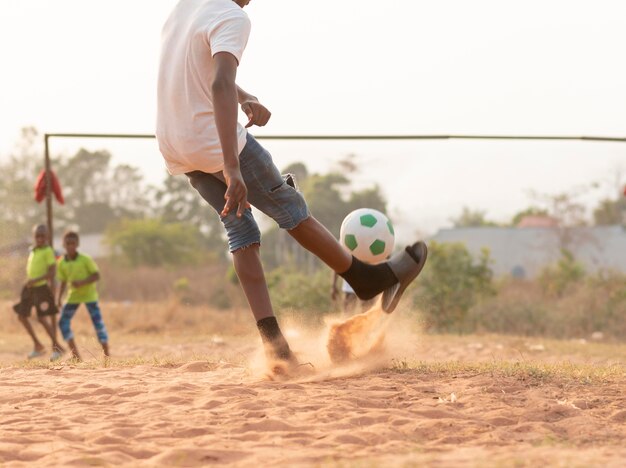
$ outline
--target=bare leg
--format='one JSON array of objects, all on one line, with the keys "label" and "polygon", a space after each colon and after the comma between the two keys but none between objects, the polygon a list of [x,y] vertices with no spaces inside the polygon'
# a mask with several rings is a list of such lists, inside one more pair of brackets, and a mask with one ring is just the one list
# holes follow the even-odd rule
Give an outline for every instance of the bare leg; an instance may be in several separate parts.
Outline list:
[{"label": "bare leg", "polygon": [[312,216],[310,216],[296,227],[288,232],[296,241],[319,258],[333,270],[338,273],[344,273],[349,269],[352,262],[352,257],[347,250],[343,248],[337,240],[323,225]]},{"label": "bare leg", "polygon": [[289,231],[290,235],[304,247],[319,258],[348,282],[360,299],[370,299],[398,283],[398,279],[386,262],[374,265],[369,265],[354,258],[335,238],[326,228],[313,217],[309,217],[295,228]]},{"label": "bare leg", "polygon": [[34,345],[34,349],[37,351],[42,351],[45,349],[42,343],[39,341],[29,320],[27,316],[18,315],[19,321],[20,321],[30,336],[33,341]]},{"label": "bare leg", "polygon": [[78,361],[82,361],[73,337],[67,341],[67,342],[71,351],[72,358],[78,360]]},{"label": "bare leg", "polygon": [[263,269],[261,262],[259,245],[257,244],[233,252],[233,263],[248,302],[254,316],[257,321],[274,315],[267,286]]},{"label": "bare leg", "polygon": [[103,342],[105,343],[101,343],[101,345],[103,350],[104,356],[108,358],[110,356],[109,347],[107,342]]},{"label": "bare leg", "polygon": [[44,316],[38,318],[38,319],[51,339],[52,341],[52,347],[53,351],[57,351],[63,353],[66,351],[60,344],[57,339],[55,316],[52,316]]}]

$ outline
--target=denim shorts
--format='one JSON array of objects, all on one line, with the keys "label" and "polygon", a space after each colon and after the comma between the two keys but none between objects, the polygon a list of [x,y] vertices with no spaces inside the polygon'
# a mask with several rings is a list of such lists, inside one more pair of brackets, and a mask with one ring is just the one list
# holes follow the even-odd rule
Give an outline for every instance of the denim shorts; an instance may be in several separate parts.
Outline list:
[{"label": "denim shorts", "polygon": [[[248,202],[277,222],[279,227],[288,230],[292,230],[311,215],[301,193],[286,181],[274,164],[270,153],[261,146],[252,135],[248,134],[246,144],[239,157],[241,173],[248,190]],[[227,216],[219,216],[226,229],[230,253],[260,242],[260,231],[251,211],[248,207],[241,217],[237,217],[235,208]],[[215,210],[219,215],[225,204],[224,196],[227,188],[221,177],[199,171],[194,171],[186,174],[189,178],[191,184],[198,192]]]}]

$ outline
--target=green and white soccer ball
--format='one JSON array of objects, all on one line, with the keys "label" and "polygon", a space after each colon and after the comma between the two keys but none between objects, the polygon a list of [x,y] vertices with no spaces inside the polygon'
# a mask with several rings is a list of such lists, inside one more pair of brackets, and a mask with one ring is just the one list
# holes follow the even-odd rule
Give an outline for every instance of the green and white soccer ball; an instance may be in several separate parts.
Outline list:
[{"label": "green and white soccer ball", "polygon": [[374,264],[379,263],[386,260],[393,250],[395,238],[393,225],[387,217],[379,211],[367,208],[362,208],[354,211],[347,215],[342,223],[340,231],[340,242],[353,255],[360,260],[367,263]]}]

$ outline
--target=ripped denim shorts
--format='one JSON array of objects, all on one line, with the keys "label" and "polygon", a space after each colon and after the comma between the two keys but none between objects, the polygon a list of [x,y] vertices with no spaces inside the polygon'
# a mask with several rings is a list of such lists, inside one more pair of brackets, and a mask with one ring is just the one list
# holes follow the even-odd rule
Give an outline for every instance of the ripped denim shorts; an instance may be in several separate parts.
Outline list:
[{"label": "ripped denim shorts", "polygon": [[[302,194],[296,189],[291,176],[282,176],[274,164],[270,153],[260,145],[254,137],[248,133],[246,145],[240,154],[240,170],[248,191],[248,200],[250,204],[276,221],[279,227],[288,230],[292,230],[311,215]],[[236,215],[236,210],[232,210],[228,215],[220,218],[227,232],[230,253],[260,242],[260,231],[250,209],[246,209],[240,219]],[[219,215],[225,203],[224,195],[227,187],[223,180],[222,174],[210,174],[199,171],[194,171],[186,174],[189,178],[191,184],[198,192],[215,210]]]}]

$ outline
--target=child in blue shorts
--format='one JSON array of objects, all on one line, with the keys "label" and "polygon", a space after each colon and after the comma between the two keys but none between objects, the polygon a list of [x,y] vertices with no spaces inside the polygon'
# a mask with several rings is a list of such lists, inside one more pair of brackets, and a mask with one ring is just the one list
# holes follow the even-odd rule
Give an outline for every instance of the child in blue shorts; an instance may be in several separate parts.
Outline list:
[{"label": "child in blue shorts", "polygon": [[86,305],[89,314],[105,356],[109,357],[108,335],[102,317],[98,302],[98,294],[95,283],[101,278],[96,264],[90,256],[78,252],[79,236],[76,232],[69,231],[64,234],[63,243],[66,253],[58,262],[57,277],[60,282],[58,297],[58,304],[61,309],[63,295],[68,284],[69,288],[66,303],[62,306],[59,324],[63,338],[67,341],[74,359],[81,360],[70,325],[72,319],[81,303]]}]

